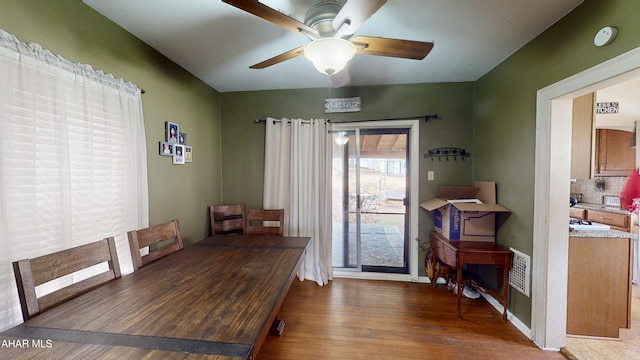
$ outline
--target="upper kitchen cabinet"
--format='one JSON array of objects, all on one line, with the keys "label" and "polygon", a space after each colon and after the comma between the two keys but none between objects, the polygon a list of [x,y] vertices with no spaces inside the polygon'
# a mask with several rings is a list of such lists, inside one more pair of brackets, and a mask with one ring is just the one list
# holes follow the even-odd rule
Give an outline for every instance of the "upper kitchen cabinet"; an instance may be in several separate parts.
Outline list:
[{"label": "upper kitchen cabinet", "polygon": [[590,179],[591,175],[593,132],[594,126],[593,122],[594,116],[594,105],[595,93],[589,93],[573,100],[572,139],[571,168],[571,178],[576,179]]},{"label": "upper kitchen cabinet", "polygon": [[590,179],[596,176],[627,176],[635,167],[636,160],[635,139],[635,124],[640,118],[640,79],[633,79],[628,81],[575,98],[573,102],[571,172],[571,178],[578,179]]},{"label": "upper kitchen cabinet", "polygon": [[596,154],[597,174],[604,176],[628,176],[631,171],[635,168],[635,148],[630,147],[632,142],[635,138],[635,134],[629,131],[608,129],[596,129]]},{"label": "upper kitchen cabinet", "polygon": [[[640,117],[640,79],[633,79],[614,86],[598,90],[595,95],[596,110],[594,116],[595,139],[594,174],[602,176],[627,176],[635,167],[636,159],[635,138],[635,123]],[[613,107],[607,108],[607,104],[613,104]],[[606,109],[615,109],[610,112]]]}]

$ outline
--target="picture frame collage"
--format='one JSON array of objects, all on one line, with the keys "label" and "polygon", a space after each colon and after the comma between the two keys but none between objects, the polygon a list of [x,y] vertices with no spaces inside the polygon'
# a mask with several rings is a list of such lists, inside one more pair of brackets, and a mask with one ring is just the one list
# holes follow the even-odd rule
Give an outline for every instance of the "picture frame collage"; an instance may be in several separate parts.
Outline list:
[{"label": "picture frame collage", "polygon": [[187,163],[191,163],[193,160],[193,151],[192,146],[188,145],[187,140],[187,134],[183,132],[180,132],[179,124],[168,121],[165,124],[165,140],[159,142],[159,155],[164,156],[171,156],[173,164],[181,165]]}]

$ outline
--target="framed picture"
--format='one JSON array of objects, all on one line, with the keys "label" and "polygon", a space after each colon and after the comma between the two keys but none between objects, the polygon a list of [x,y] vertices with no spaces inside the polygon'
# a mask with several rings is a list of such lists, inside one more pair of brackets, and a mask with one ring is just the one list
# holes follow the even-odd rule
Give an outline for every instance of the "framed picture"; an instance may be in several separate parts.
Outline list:
[{"label": "framed picture", "polygon": [[166,136],[166,142],[174,143],[178,143],[179,125],[175,123],[169,122],[167,120],[166,125],[166,130],[165,128]]},{"label": "framed picture", "polygon": [[184,145],[174,144],[173,164],[185,164],[184,147]]},{"label": "framed picture", "polygon": [[173,156],[174,154],[174,144],[172,143],[167,142],[163,141],[159,141],[159,154],[163,156]]},{"label": "framed picture", "polygon": [[179,144],[186,145],[187,143],[187,134],[185,133],[180,132],[179,135]]},{"label": "framed picture", "polygon": [[184,149],[184,154],[185,162],[192,162],[192,146],[185,146]]}]

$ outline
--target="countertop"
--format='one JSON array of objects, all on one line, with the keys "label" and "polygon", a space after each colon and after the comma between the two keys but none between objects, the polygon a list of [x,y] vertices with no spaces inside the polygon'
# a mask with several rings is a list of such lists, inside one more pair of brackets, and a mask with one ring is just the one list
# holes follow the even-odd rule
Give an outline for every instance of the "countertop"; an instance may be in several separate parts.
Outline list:
[{"label": "countertop", "polygon": [[577,230],[569,229],[569,237],[588,237],[611,238],[628,238],[637,239],[638,235],[636,234],[615,230]]},{"label": "countertop", "polygon": [[[639,234],[630,233],[616,230],[577,230],[569,229],[569,237],[591,237],[614,238],[628,238],[637,239]],[[625,209],[615,206],[607,206],[602,204],[584,203],[578,203],[573,208],[602,211],[630,215],[631,213]]]}]

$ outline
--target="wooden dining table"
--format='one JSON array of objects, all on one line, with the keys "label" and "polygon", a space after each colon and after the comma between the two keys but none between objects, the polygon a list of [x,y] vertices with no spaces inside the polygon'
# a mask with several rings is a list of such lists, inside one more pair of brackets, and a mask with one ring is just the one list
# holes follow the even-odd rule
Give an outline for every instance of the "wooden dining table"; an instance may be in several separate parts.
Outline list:
[{"label": "wooden dining table", "polygon": [[[62,354],[66,350],[82,354],[94,352],[101,354],[101,358],[132,358],[126,354],[140,354],[152,358],[176,358],[224,360],[253,359],[270,331],[283,329],[276,315],[303,260],[309,237],[292,237],[228,235],[210,237],[52,309],[0,334],[0,342],[11,346],[0,348],[0,358],[12,351],[18,358],[32,354]],[[15,341],[39,345],[21,347]]]}]

